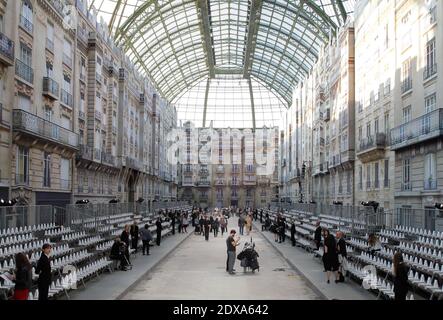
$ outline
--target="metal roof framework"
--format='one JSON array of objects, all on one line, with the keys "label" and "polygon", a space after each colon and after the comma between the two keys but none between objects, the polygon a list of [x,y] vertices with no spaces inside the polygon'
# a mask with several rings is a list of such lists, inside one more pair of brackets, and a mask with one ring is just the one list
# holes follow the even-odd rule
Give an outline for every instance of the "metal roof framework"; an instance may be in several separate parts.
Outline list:
[{"label": "metal roof framework", "polygon": [[204,79],[213,79],[225,74],[242,74],[244,79],[255,78],[263,84],[290,107],[292,100],[292,93],[295,85],[308,74],[318,57],[320,47],[334,35],[338,27],[344,24],[349,14],[353,11],[356,0],[150,0],[89,0],[90,8],[95,8],[108,24],[111,33],[116,41],[124,49],[140,72],[150,78],[157,89],[165,98],[172,102],[176,101],[185,92]]}]

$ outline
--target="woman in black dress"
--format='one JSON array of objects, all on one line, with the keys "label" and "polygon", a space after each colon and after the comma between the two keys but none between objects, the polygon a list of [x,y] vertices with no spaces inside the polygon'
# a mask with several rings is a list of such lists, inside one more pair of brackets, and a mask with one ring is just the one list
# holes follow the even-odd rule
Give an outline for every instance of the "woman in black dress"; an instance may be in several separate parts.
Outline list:
[{"label": "woman in black dress", "polygon": [[406,300],[406,296],[408,291],[408,269],[403,261],[403,257],[400,251],[394,254],[393,261],[394,285],[394,289],[393,289],[395,296],[395,300]]},{"label": "woman in black dress", "polygon": [[324,245],[323,261],[327,276],[327,283],[330,283],[331,272],[334,272],[337,284],[339,279],[338,272],[339,263],[338,259],[337,246],[335,238],[331,235],[328,229],[323,229]]}]

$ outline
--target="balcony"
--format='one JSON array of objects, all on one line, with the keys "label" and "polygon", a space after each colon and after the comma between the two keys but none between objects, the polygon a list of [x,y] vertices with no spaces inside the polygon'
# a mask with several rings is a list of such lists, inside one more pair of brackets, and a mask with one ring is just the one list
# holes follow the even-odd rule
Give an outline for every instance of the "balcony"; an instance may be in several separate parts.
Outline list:
[{"label": "balcony", "polygon": [[54,80],[48,77],[44,77],[43,80],[43,95],[50,98],[50,99],[57,100],[59,99],[59,84]]},{"label": "balcony", "polygon": [[437,190],[437,180],[435,179],[425,179],[424,182],[424,190]]},{"label": "balcony", "polygon": [[443,108],[439,108],[426,114],[391,130],[390,135],[390,140],[391,150],[395,150],[416,144],[439,137],[443,135]]},{"label": "balcony", "polygon": [[386,134],[382,133],[377,133],[375,136],[373,135],[367,138],[361,140],[357,154],[358,158],[364,163],[384,158],[385,151],[387,144]]},{"label": "balcony", "polygon": [[104,83],[103,82],[103,78],[102,75],[97,72],[96,73],[96,81],[100,84]]},{"label": "balcony", "polygon": [[116,158],[110,153],[106,152],[102,152],[101,157],[101,159],[102,163],[113,167],[116,166]]},{"label": "balcony", "polygon": [[250,176],[246,175],[244,178],[243,183],[244,185],[251,186],[255,186],[257,184],[257,180],[255,176]]},{"label": "balcony", "polygon": [[136,170],[140,170],[141,169],[141,165],[139,161],[138,160],[131,157],[127,157],[126,160],[126,167],[131,168]]},{"label": "balcony", "polygon": [[412,189],[412,183],[410,182],[401,182],[401,191],[411,191]]},{"label": "balcony", "polygon": [[207,194],[201,194],[199,197],[200,201],[208,201],[209,197]]},{"label": "balcony", "polygon": [[145,103],[145,94],[141,93],[140,96],[139,101],[140,105],[144,105]]},{"label": "balcony", "polygon": [[33,69],[29,66],[21,61],[17,59],[16,60],[15,71],[16,75],[27,82],[32,85],[34,81],[34,76]]},{"label": "balcony", "polygon": [[239,198],[240,197],[236,194],[231,194],[231,200],[238,200]]},{"label": "balcony", "polygon": [[216,173],[223,174],[225,171],[224,166],[217,166],[216,171]]},{"label": "balcony", "polygon": [[63,64],[64,64],[70,68],[72,68],[72,57],[64,53],[63,56],[62,60]]},{"label": "balcony", "polygon": [[401,88],[401,93],[404,94],[412,90],[412,78],[408,77],[402,81]]},{"label": "balcony", "polygon": [[194,182],[191,180],[183,180],[182,182],[182,186],[188,186],[192,187],[194,186]]},{"label": "balcony", "polygon": [[71,94],[66,91],[62,89],[61,92],[61,103],[67,107],[69,107],[71,110],[73,106],[73,98]]},{"label": "balcony", "polygon": [[96,110],[94,113],[95,119],[101,122],[102,120],[102,114],[101,112]]},{"label": "balcony", "polygon": [[112,126],[112,133],[116,135],[117,133],[117,127],[116,126]]},{"label": "balcony", "polygon": [[82,111],[78,111],[78,118],[84,121],[85,121],[86,117],[85,113]]},{"label": "balcony", "polygon": [[270,183],[270,179],[268,177],[260,176],[259,178],[258,176],[257,183],[262,186],[265,185],[269,185]]},{"label": "balcony", "polygon": [[210,181],[208,180],[198,180],[196,184],[197,187],[210,187]]},{"label": "balcony", "polygon": [[334,155],[330,157],[328,163],[329,161],[329,168],[334,168],[340,165],[341,161],[341,157],[340,154],[335,154],[337,155]]},{"label": "balcony", "polygon": [[323,120],[326,122],[330,120],[330,110],[328,107],[325,112],[323,114]]},{"label": "balcony", "polygon": [[77,134],[69,130],[49,121],[27,112],[23,110],[15,109],[13,111],[13,130],[22,133],[32,136],[39,139],[47,140],[60,145],[78,150],[79,148],[79,140]]},{"label": "balcony", "polygon": [[19,22],[20,27],[24,29],[25,31],[31,35],[33,34],[33,23],[27,19],[27,18],[22,15],[20,15],[20,24]]},{"label": "balcony", "polygon": [[390,186],[390,180],[388,179],[384,179],[384,188],[389,188]]},{"label": "balcony", "polygon": [[83,159],[91,161],[93,160],[93,148],[89,146],[85,145],[80,145],[79,148],[79,150],[77,158],[79,159]]},{"label": "balcony", "polygon": [[0,33],[0,63],[1,63],[7,66],[12,66],[14,63],[14,42],[4,35],[4,34]]},{"label": "balcony", "polygon": [[424,68],[423,75],[423,80],[425,81],[429,79],[435,75],[437,74],[437,64],[431,64],[433,65],[428,65]]},{"label": "balcony", "polygon": [[355,160],[355,151],[351,150],[345,150],[340,153],[340,163],[342,164],[346,164]]},{"label": "balcony", "polygon": [[201,176],[205,176],[205,177],[209,176],[209,170],[207,169],[201,169],[198,171],[198,175]]},{"label": "balcony", "polygon": [[231,173],[237,174],[240,173],[240,168],[237,166],[232,166]]},{"label": "balcony", "polygon": [[78,37],[83,43],[83,44],[87,45],[88,41],[88,35],[86,30],[80,27],[77,28],[77,33]]},{"label": "balcony", "polygon": [[227,182],[223,179],[218,179],[215,181],[215,185],[218,186],[224,186],[226,183]]},{"label": "balcony", "polygon": [[15,185],[29,186],[29,174],[15,174]]}]

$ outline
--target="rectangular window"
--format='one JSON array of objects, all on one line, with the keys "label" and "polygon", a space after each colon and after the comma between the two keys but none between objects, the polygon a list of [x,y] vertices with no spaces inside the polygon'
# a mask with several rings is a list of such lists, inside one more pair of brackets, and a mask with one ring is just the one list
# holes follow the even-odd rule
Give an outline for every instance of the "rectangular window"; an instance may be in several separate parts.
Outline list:
[{"label": "rectangular window", "polygon": [[434,37],[433,39],[429,40],[426,45],[426,68],[429,69],[433,69],[436,63],[436,41]]},{"label": "rectangular window", "polygon": [[347,189],[346,188],[347,194],[349,194],[351,193],[351,173],[349,170],[347,173],[347,177],[346,181]]},{"label": "rectangular window", "polygon": [[410,171],[410,159],[404,159],[403,162],[403,167],[402,186],[402,191],[407,190],[411,190]]},{"label": "rectangular window", "polygon": [[385,113],[384,118],[384,131],[388,136],[390,128],[389,119],[389,113]]},{"label": "rectangular window", "polygon": [[436,93],[434,93],[430,95],[426,97],[425,98],[425,113],[428,113],[436,109]]},{"label": "rectangular window", "polygon": [[403,109],[403,123],[407,123],[407,122],[411,121],[411,105],[408,106],[404,108]]},{"label": "rectangular window", "polygon": [[61,157],[60,168],[60,184],[62,189],[69,189],[70,187],[70,172],[71,164],[70,159],[62,158]]},{"label": "rectangular window", "polygon": [[390,186],[389,179],[389,159],[385,159],[384,162],[384,187],[387,188]]},{"label": "rectangular window", "polygon": [[379,118],[377,118],[379,117],[375,118],[374,122],[374,126],[375,134],[378,134],[379,132]]},{"label": "rectangular window", "polygon": [[363,190],[363,167],[361,166],[359,166],[359,190]]},{"label": "rectangular window", "polygon": [[379,188],[379,164],[380,163],[376,162],[374,164],[374,180],[375,188]]},{"label": "rectangular window", "polygon": [[0,33],[4,33],[4,20],[3,15],[0,15]]},{"label": "rectangular window", "polygon": [[44,153],[44,172],[43,183],[43,187],[50,187],[50,180],[51,156],[49,153],[45,152]]},{"label": "rectangular window", "polygon": [[26,186],[29,182],[29,150],[27,147],[19,146],[17,149],[16,171],[16,184],[26,184]]},{"label": "rectangular window", "polygon": [[369,163],[367,166],[367,170],[365,171],[367,171],[366,180],[367,184],[366,188],[368,191],[371,187],[371,170],[370,172],[371,167]]},{"label": "rectangular window", "polygon": [[434,153],[430,153],[425,156],[424,179],[424,189],[427,190],[433,190],[437,188],[437,175],[436,154]]},{"label": "rectangular window", "polygon": [[30,48],[25,44],[21,42],[20,45],[20,61],[29,67],[33,66],[32,65],[32,49]]},{"label": "rectangular window", "polygon": [[366,137],[369,139],[371,136],[371,123],[368,123],[366,129]]}]

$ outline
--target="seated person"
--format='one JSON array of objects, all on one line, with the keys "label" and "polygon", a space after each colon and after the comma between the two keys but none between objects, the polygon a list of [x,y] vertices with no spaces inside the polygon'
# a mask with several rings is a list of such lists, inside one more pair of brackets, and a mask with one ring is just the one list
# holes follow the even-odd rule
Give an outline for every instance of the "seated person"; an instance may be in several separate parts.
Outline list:
[{"label": "seated person", "polygon": [[376,251],[380,251],[382,247],[381,243],[377,236],[374,234],[370,234],[368,238],[369,250],[368,250],[373,256]]},{"label": "seated person", "polygon": [[267,230],[269,230],[271,226],[272,223],[270,217],[269,219],[269,215],[265,220],[265,222],[262,226],[262,231]]}]

